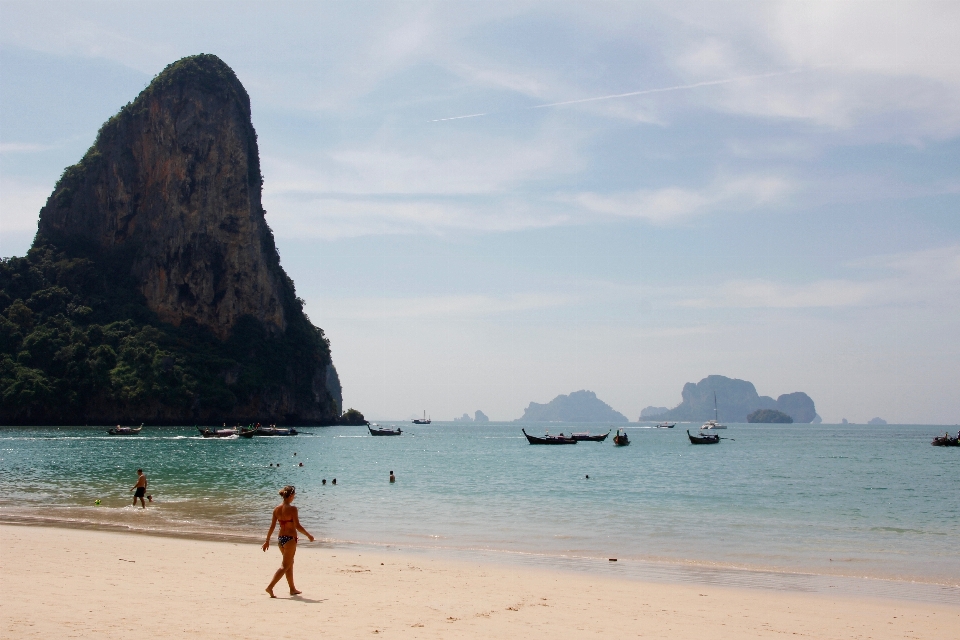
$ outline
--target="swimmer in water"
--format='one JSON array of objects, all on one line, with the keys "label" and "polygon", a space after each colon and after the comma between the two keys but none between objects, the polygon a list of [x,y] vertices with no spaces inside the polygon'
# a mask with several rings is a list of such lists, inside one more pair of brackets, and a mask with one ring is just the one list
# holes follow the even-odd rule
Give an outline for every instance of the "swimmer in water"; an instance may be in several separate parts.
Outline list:
[{"label": "swimmer in water", "polygon": [[396,479],[396,478],[393,471],[391,470],[389,473],[389,482],[391,483],[395,483]]}]

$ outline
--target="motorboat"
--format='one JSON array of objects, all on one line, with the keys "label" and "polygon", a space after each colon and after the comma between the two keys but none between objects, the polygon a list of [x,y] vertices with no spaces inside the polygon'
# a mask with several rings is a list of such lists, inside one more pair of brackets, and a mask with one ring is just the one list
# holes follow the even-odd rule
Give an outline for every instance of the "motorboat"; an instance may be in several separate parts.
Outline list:
[{"label": "motorboat", "polygon": [[422,425],[427,424],[431,424],[431,419],[426,416],[426,413],[424,409],[424,414],[422,419],[416,419],[412,420],[413,425],[414,424],[418,424]]},{"label": "motorboat", "polygon": [[584,441],[601,442],[605,440],[609,435],[610,431],[605,434],[597,435],[592,435],[588,432],[578,433],[573,433],[570,437],[578,441]]}]

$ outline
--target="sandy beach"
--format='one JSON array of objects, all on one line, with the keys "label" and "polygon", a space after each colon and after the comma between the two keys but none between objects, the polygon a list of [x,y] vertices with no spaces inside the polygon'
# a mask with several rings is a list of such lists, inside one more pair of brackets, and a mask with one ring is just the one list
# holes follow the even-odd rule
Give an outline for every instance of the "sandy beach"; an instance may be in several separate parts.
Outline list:
[{"label": "sandy beach", "polygon": [[303,596],[288,598],[284,581],[277,588],[278,599],[271,600],[262,590],[280,561],[275,545],[265,554],[256,545],[74,529],[1,525],[3,539],[0,632],[3,638],[76,637],[119,638],[215,637],[219,638],[300,637],[524,638],[641,637],[648,638],[727,638],[796,636],[818,638],[955,638],[960,624],[960,608],[881,599],[851,598],[682,584],[660,584],[493,564],[478,564],[385,550],[373,553],[302,545],[297,554],[296,579]]}]

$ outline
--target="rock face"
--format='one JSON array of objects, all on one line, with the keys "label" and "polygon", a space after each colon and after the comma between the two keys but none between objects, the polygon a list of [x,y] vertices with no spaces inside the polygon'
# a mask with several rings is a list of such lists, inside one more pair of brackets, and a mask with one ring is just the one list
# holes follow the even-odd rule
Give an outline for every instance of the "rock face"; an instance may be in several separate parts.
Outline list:
[{"label": "rock face", "polygon": [[168,65],[139,96],[103,125],[95,142],[79,163],[66,169],[40,214],[38,232],[29,255],[0,262],[0,424],[207,424],[265,422],[336,424],[342,409],[341,387],[323,331],[309,323],[291,280],[284,271],[261,202],[262,178],[248,95],[231,69],[215,55],[196,55]]},{"label": "rock face", "polygon": [[474,422],[489,422],[489,418],[480,410],[475,411]]},{"label": "rock face", "polygon": [[811,423],[816,417],[814,401],[802,392],[781,395],[777,400],[767,396],[760,396],[752,382],[712,374],[698,383],[686,383],[682,391],[682,402],[675,408],[650,418],[656,420],[695,421],[706,420],[714,417],[714,393],[720,421],[724,422],[747,423],[747,416],[759,409],[775,410],[790,416],[796,423]]},{"label": "rock face", "polygon": [[177,326],[190,319],[224,339],[240,317],[251,316],[274,332],[286,329],[282,270],[261,203],[261,179],[257,141],[252,124],[249,96],[230,68],[215,56],[202,55],[180,60],[161,73],[141,95],[103,126],[94,145],[79,164],[67,169],[40,214],[39,235],[54,244],[83,243],[99,251],[127,251],[133,256],[130,270],[149,306],[162,320]]},{"label": "rock face", "polygon": [[627,418],[599,399],[593,391],[582,390],[566,395],[560,395],[546,404],[530,403],[523,416],[516,421],[528,422],[628,422]]}]

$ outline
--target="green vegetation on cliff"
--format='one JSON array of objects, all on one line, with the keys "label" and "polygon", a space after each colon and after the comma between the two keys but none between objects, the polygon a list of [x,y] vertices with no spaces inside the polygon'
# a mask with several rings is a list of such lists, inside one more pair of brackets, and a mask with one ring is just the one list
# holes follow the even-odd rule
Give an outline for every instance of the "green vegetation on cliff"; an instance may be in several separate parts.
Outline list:
[{"label": "green vegetation on cliff", "polygon": [[147,307],[133,280],[125,273],[123,257],[104,255],[70,256],[65,252],[43,243],[24,256],[0,260],[0,417],[5,424],[59,424],[77,421],[100,423],[124,421],[179,422],[185,415],[207,424],[241,417],[295,421],[299,416],[285,415],[271,416],[243,410],[268,395],[287,390],[309,402],[313,393],[314,370],[330,361],[328,340],[302,313],[302,301],[295,299],[287,330],[277,336],[268,334],[260,322],[248,317],[238,322],[226,342],[218,339],[208,330],[188,321],[177,327],[159,321]]},{"label": "green vegetation on cliff", "polygon": [[749,414],[747,417],[747,423],[770,423],[789,424],[794,422],[792,417],[780,411],[768,409],[760,409]]}]

